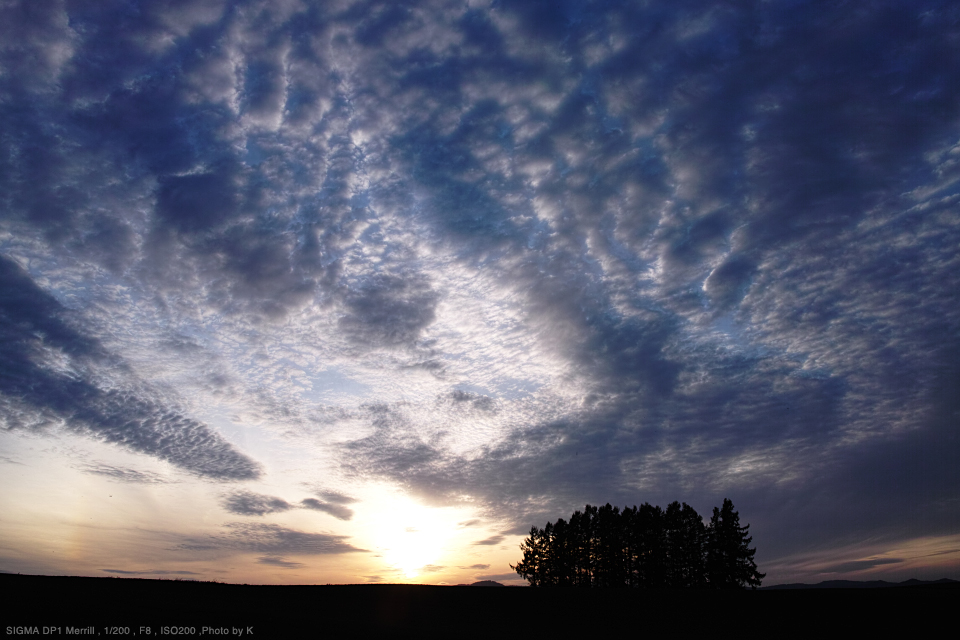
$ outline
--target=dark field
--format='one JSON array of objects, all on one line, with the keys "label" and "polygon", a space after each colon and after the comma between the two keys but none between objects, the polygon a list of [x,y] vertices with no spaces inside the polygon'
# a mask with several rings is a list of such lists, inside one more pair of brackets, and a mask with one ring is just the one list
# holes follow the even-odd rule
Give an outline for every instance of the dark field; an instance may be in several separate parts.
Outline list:
[{"label": "dark field", "polygon": [[377,632],[409,631],[420,637],[506,637],[539,638],[570,630],[597,636],[637,637],[653,632],[684,637],[687,633],[707,632],[737,638],[801,630],[841,632],[884,628],[893,623],[907,623],[911,631],[932,630],[960,605],[960,583],[869,589],[823,589],[746,591],[742,592],[542,589],[511,587],[461,587],[396,585],[255,586],[172,580],[25,576],[0,573],[3,601],[0,625],[6,635],[44,634],[44,627],[55,627],[45,635],[68,635],[68,628],[93,630],[93,635],[105,636],[115,626],[123,637],[150,635],[205,637],[279,637],[289,632],[311,637],[364,637]]}]

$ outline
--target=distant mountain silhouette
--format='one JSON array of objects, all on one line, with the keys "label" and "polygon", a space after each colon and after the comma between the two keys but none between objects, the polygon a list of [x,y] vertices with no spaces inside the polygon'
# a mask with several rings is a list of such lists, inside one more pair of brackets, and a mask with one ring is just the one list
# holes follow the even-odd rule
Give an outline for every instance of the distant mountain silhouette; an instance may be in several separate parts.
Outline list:
[{"label": "distant mountain silhouette", "polygon": [[816,584],[796,583],[775,585],[760,588],[764,590],[805,589],[863,589],[886,588],[920,586],[931,586],[951,588],[960,588],[960,581],[944,578],[934,581],[926,581],[911,579],[897,583],[880,580],[868,581],[835,580],[825,581]]},{"label": "distant mountain silhouette", "polygon": [[496,581],[488,580],[483,580],[481,581],[475,582],[468,585],[466,584],[459,584],[456,586],[488,587],[502,587],[506,586]]}]

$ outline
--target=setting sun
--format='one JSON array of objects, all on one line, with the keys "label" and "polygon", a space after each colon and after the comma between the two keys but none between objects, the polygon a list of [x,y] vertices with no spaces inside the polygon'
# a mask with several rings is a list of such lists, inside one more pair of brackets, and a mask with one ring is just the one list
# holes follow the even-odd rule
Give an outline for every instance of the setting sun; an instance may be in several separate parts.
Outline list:
[{"label": "setting sun", "polygon": [[371,532],[373,548],[382,555],[384,562],[390,567],[400,571],[406,579],[413,579],[424,573],[424,568],[436,564],[441,558],[446,548],[456,533],[457,514],[450,508],[432,508],[421,505],[406,497],[395,498],[391,497],[379,511],[372,524]]}]

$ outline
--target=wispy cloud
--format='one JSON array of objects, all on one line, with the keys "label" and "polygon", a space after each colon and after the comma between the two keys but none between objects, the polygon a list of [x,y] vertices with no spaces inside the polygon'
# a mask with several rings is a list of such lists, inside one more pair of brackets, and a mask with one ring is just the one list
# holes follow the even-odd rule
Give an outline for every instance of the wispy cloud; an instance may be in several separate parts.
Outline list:
[{"label": "wispy cloud", "polygon": [[350,520],[353,516],[353,511],[341,504],[329,503],[325,503],[313,498],[307,498],[301,501],[301,505],[306,508],[327,513],[338,519],[346,521]]},{"label": "wispy cloud", "polygon": [[155,473],[120,467],[103,463],[84,464],[80,468],[86,473],[103,476],[122,482],[140,484],[160,484],[168,482],[165,478]]},{"label": "wispy cloud", "polygon": [[878,566],[902,563],[904,559],[898,558],[879,558],[877,559],[871,559],[851,561],[845,562],[827,567],[821,573],[849,573],[871,569]]},{"label": "wispy cloud", "polygon": [[225,525],[228,531],[221,539],[226,546],[270,553],[309,554],[335,554],[365,551],[346,543],[347,536],[302,532],[277,525],[261,524],[233,523]]},{"label": "wispy cloud", "polygon": [[284,560],[282,557],[274,556],[262,556],[257,558],[257,563],[288,569],[295,568],[299,568],[304,566],[302,563]]},{"label": "wispy cloud", "polygon": [[284,512],[294,507],[280,498],[258,494],[247,491],[238,491],[223,497],[223,507],[233,514],[260,516],[270,513]]},{"label": "wispy cloud", "polygon": [[348,536],[323,533],[304,532],[274,524],[241,522],[225,524],[222,533],[203,538],[187,540],[177,548],[193,551],[201,551],[221,549],[230,549],[263,553],[270,557],[277,557],[289,555],[325,555],[366,551],[353,546],[347,542]]},{"label": "wispy cloud", "polygon": [[342,505],[347,505],[357,503],[358,499],[333,491],[320,491],[317,495],[327,502]]},{"label": "wispy cloud", "polygon": [[131,570],[109,569],[102,569],[103,572],[125,575],[202,575],[198,573],[184,570]]}]

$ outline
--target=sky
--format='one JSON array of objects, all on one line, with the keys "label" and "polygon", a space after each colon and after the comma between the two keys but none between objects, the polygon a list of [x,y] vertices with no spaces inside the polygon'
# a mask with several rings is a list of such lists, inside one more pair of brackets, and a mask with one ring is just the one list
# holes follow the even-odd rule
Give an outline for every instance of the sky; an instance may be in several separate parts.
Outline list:
[{"label": "sky", "polygon": [[246,583],[524,583],[510,568],[528,531],[589,505],[687,502],[705,518],[728,497],[750,529],[764,583],[960,578],[960,5],[950,1],[869,2],[443,1],[2,1],[0,11],[0,571],[34,574],[179,578]]}]

